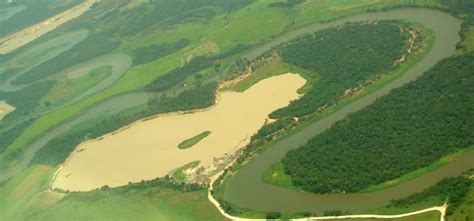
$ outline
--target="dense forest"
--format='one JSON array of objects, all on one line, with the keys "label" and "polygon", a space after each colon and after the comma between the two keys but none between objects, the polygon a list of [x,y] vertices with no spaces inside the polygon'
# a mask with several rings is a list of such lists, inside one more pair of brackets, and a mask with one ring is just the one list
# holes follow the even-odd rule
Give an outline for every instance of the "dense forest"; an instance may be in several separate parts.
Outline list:
[{"label": "dense forest", "polygon": [[339,192],[356,192],[370,186],[394,179],[412,171],[429,165],[446,155],[474,144],[474,99],[474,76],[472,72],[474,68],[474,53],[464,55],[443,60],[417,80],[393,91],[362,110],[349,116],[345,119],[336,123],[333,127],[315,137],[304,146],[287,154],[283,161],[286,173],[290,175],[294,185],[298,186],[305,190],[318,193]]},{"label": "dense forest", "polygon": [[208,107],[214,104],[215,100],[215,92],[217,87],[217,83],[207,83],[209,84],[199,85],[193,88],[183,92],[174,97],[164,96],[151,100],[146,107],[142,111],[131,113],[123,113],[104,118],[93,123],[88,127],[84,129],[68,132],[61,136],[57,137],[52,140],[36,153],[32,163],[45,164],[55,166],[61,164],[74,149],[79,144],[87,139],[93,139],[118,129],[137,120],[157,114],[175,111],[181,111]]},{"label": "dense forest", "polygon": [[318,108],[335,103],[338,99],[348,89],[354,88],[378,75],[385,73],[395,68],[394,62],[401,57],[405,49],[405,43],[409,37],[407,32],[401,34],[400,29],[401,22],[395,21],[379,21],[367,23],[350,23],[340,27],[326,29],[290,42],[281,49],[281,56],[284,62],[306,69],[313,73],[314,83],[309,91],[300,99],[292,103],[287,107],[278,110],[269,115],[273,118],[292,117],[301,117],[315,112]]}]

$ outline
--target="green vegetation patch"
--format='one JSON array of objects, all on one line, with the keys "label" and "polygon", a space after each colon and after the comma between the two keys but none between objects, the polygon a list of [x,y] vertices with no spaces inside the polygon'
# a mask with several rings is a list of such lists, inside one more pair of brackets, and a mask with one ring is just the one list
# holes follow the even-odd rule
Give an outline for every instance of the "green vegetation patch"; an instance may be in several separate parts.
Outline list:
[{"label": "green vegetation patch", "polygon": [[446,59],[439,63],[418,80],[393,91],[373,104],[337,123],[333,127],[318,135],[301,148],[289,152],[284,159],[285,172],[291,176],[293,184],[305,190],[318,193],[339,192],[353,192],[360,191],[370,186],[385,182],[430,165],[444,156],[470,146],[474,145],[474,118],[472,114],[474,106],[466,104],[474,104],[474,78],[470,70],[474,69],[474,53]]},{"label": "green vegetation patch", "polygon": [[205,138],[211,134],[211,131],[205,131],[191,138],[187,139],[183,141],[179,144],[178,143],[178,148],[181,149],[186,149],[191,147],[198,143]]},{"label": "green vegetation patch", "polygon": [[279,162],[273,165],[264,173],[262,178],[265,183],[273,184],[284,187],[292,189],[295,189],[294,185],[292,184],[291,177],[287,175],[284,171],[284,165],[280,160]]}]

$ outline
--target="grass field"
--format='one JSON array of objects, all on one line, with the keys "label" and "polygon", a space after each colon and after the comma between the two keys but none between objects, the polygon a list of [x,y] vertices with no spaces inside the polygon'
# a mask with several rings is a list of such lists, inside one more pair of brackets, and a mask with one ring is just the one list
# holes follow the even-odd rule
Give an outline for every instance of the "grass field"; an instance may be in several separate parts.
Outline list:
[{"label": "grass field", "polygon": [[292,182],[291,177],[287,175],[284,171],[284,165],[280,160],[279,162],[273,165],[263,174],[262,179],[265,183],[276,185],[291,189],[300,189],[296,187],[292,184]]}]

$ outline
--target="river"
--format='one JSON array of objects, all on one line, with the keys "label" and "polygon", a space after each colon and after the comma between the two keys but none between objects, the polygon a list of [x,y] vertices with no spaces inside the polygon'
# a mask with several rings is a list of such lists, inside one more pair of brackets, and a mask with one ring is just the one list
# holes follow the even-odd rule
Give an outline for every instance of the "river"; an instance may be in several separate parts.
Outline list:
[{"label": "river", "polygon": [[414,80],[432,67],[439,61],[452,55],[455,50],[455,45],[461,39],[458,35],[461,22],[449,14],[440,11],[429,9],[415,8],[417,9],[400,9],[383,12],[363,13],[327,23],[310,25],[280,36],[273,41],[255,50],[250,56],[254,57],[281,43],[292,39],[304,34],[339,25],[348,22],[383,19],[400,19],[420,23],[435,33],[436,37],[432,50],[418,63],[400,77],[386,85],[377,91],[351,103],[338,111],[322,119],[311,124],[299,132],[282,139],[250,162],[231,179],[225,196],[226,200],[244,208],[250,208],[255,210],[268,211],[297,212],[308,211],[320,213],[329,210],[360,211],[383,206],[393,199],[401,198],[422,190],[447,176],[455,176],[474,166],[474,151],[469,152],[453,162],[439,169],[400,185],[375,192],[366,193],[332,194],[321,195],[288,189],[263,183],[261,178],[263,173],[273,164],[279,161],[290,150],[303,145],[311,138],[327,129],[337,121],[342,119],[349,114],[358,111],[374,102],[378,98],[407,83]]}]

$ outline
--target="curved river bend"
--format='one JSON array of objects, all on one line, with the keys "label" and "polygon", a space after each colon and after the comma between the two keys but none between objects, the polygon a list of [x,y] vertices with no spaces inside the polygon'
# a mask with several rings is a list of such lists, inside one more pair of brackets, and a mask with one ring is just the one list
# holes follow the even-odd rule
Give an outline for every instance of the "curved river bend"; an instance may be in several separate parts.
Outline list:
[{"label": "curved river bend", "polygon": [[378,98],[386,94],[391,90],[414,80],[432,67],[439,61],[452,55],[459,40],[460,21],[449,14],[435,10],[417,8],[419,9],[399,9],[385,12],[365,13],[352,16],[332,22],[321,24],[315,24],[307,26],[281,36],[273,41],[255,50],[247,57],[255,57],[279,44],[297,37],[305,33],[313,32],[345,23],[369,20],[388,19],[400,19],[419,23],[430,29],[437,35],[433,48],[425,57],[402,76],[377,91],[362,98],[350,104],[325,118],[311,124],[299,132],[283,139],[258,156],[231,178],[225,197],[229,201],[241,207],[264,211],[300,212],[304,211],[319,212],[330,210],[359,211],[384,206],[392,199],[401,198],[422,190],[447,176],[455,176],[474,166],[474,151],[468,152],[457,160],[437,170],[415,179],[394,187],[375,192],[367,193],[333,194],[320,195],[292,190],[263,183],[261,179],[263,173],[273,164],[279,161],[289,150],[297,148],[307,143],[309,139],[329,128],[335,122],[342,119],[349,114],[357,111],[372,103]]}]

